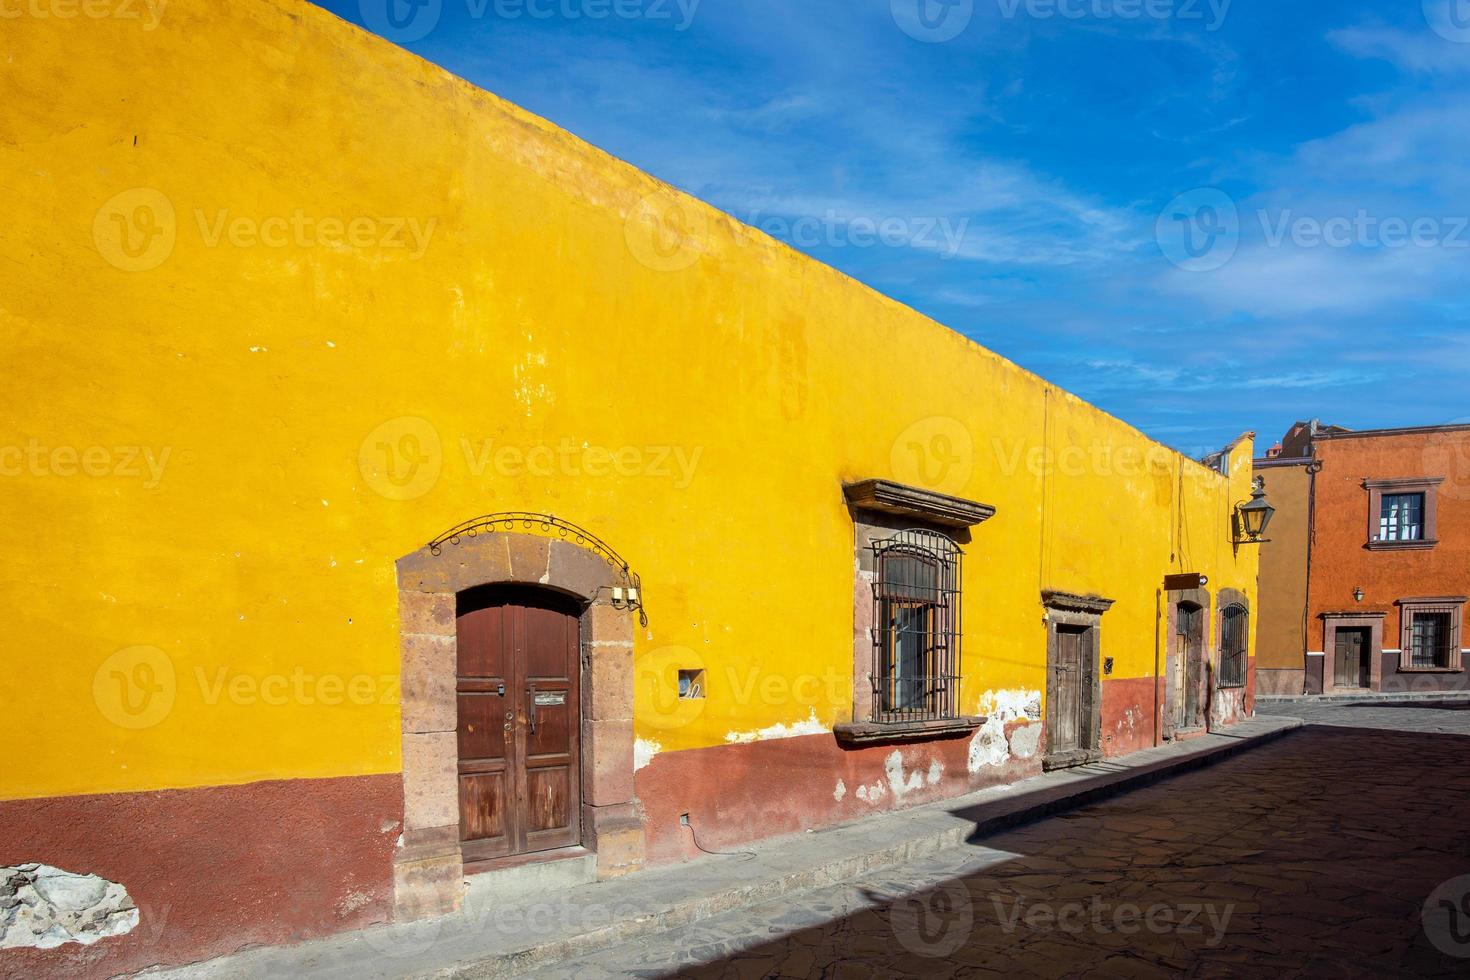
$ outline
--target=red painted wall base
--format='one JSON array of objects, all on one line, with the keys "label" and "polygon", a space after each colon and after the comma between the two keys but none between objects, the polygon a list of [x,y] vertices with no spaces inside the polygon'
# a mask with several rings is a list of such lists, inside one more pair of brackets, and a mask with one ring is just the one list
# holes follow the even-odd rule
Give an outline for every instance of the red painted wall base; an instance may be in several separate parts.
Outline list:
[{"label": "red painted wall base", "polygon": [[191,963],[255,945],[281,945],[386,921],[392,909],[392,857],[403,815],[401,777],[385,776],[267,782],[239,786],[0,802],[0,867],[39,862],[80,874],[95,874],[126,887],[141,915],[134,931],[87,946],[72,943],[50,950],[0,950],[0,976],[104,978],[153,966]]}]

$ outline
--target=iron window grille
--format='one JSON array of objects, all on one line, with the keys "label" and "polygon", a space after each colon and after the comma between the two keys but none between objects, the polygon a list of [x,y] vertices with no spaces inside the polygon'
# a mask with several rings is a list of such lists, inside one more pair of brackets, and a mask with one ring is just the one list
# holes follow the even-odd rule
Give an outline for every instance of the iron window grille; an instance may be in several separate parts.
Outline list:
[{"label": "iron window grille", "polygon": [[880,723],[907,723],[959,717],[962,551],[950,537],[929,530],[908,530],[872,544],[875,560],[873,651],[873,721]]},{"label": "iron window grille", "polygon": [[1223,687],[1242,687],[1246,685],[1249,633],[1249,611],[1241,605],[1232,605],[1225,610],[1222,617],[1222,641],[1219,684]]},{"label": "iron window grille", "polygon": [[1456,632],[1454,617],[1448,612],[1417,612],[1412,614],[1412,621],[1409,628],[1410,636],[1409,649],[1410,667],[1422,669],[1450,669],[1459,651],[1459,639]]}]

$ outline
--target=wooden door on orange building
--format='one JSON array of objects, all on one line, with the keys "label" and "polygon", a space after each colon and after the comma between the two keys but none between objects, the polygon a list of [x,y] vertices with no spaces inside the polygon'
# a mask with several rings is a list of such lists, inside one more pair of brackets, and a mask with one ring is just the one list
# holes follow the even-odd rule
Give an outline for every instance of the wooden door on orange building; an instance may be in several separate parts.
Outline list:
[{"label": "wooden door on orange building", "polygon": [[573,604],[539,590],[497,588],[464,593],[459,602],[457,675],[459,808],[462,847],[467,871],[499,859],[575,845],[581,841],[579,615]]}]

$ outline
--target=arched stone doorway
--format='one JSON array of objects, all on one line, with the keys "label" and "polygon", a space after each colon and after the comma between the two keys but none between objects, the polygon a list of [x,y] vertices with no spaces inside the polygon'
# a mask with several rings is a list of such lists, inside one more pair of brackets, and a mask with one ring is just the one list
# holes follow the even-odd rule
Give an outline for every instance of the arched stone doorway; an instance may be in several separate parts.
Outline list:
[{"label": "arched stone doorway", "polygon": [[462,844],[458,691],[460,684],[460,612],[471,607],[461,596],[484,596],[486,587],[528,587],[557,598],[577,617],[580,717],[576,734],[581,805],[577,838],[596,854],[599,878],[614,877],[640,869],[645,858],[642,813],[634,794],[633,729],[633,626],[637,596],[627,590],[637,580],[599,540],[569,525],[538,517],[503,517],[472,522],[397,562],[401,651],[404,832],[395,860],[395,917],[401,921],[455,912],[462,898],[465,854]]}]

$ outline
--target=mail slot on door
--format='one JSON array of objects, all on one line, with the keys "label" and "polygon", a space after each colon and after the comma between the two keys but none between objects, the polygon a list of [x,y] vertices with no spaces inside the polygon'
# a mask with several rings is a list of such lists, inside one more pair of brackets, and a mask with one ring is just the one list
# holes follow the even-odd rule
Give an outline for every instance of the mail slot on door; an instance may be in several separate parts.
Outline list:
[{"label": "mail slot on door", "polygon": [[567,692],[563,691],[557,692],[537,692],[535,695],[535,705],[539,707],[544,706],[561,706],[566,704]]}]

